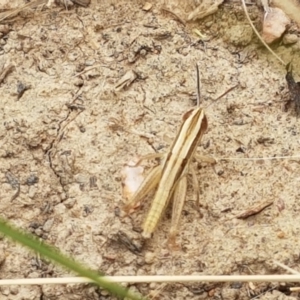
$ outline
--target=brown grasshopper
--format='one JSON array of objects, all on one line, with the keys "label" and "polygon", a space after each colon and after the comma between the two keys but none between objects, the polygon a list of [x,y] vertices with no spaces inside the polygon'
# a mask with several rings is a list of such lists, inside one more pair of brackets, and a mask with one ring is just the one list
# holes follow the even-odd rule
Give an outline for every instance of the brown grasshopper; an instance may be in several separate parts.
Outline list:
[{"label": "brown grasshopper", "polygon": [[[170,200],[173,196],[172,218],[169,241],[171,244],[175,244],[175,239],[183,206],[185,200],[187,188],[187,175],[193,158],[194,158],[196,150],[203,136],[207,129],[208,125],[207,119],[203,109],[199,107],[200,97],[200,88],[199,71],[197,65],[197,77],[198,81],[197,88],[197,107],[190,110],[183,115],[183,121],[175,139],[168,151],[163,156],[162,163],[153,168],[144,180],[141,185],[126,205],[124,210],[129,211],[142,199],[145,198],[152,189],[157,188],[150,210],[143,225],[143,232],[142,234],[144,238],[150,238]],[[194,182],[197,183],[195,172],[192,172]],[[215,159],[209,159],[209,161],[214,163]]]}]

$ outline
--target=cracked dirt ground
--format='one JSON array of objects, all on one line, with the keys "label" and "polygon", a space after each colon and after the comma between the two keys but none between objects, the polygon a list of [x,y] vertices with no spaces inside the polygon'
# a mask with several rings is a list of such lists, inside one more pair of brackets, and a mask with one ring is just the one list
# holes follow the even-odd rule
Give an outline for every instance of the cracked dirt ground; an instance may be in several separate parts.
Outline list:
[{"label": "cracked dirt ground", "polygon": [[[300,125],[292,106],[285,111],[283,107],[288,98],[284,67],[259,45],[255,37],[235,36],[237,30],[249,33],[249,27],[240,4],[235,1],[228,1],[213,15],[200,22],[183,25],[174,15],[162,10],[159,1],[149,12],[142,10],[142,1],[107,2],[93,1],[88,8],[74,7],[68,11],[62,7],[25,12],[4,24],[9,30],[1,38],[0,67],[4,68],[11,63],[14,67],[0,85],[0,172],[1,192],[0,211],[2,216],[21,228],[27,230],[87,265],[111,275],[200,274],[214,275],[229,274],[277,274],[285,272],[271,263],[275,259],[299,270],[300,248],[299,160],[219,160],[214,169],[204,163],[196,165],[200,188],[202,219],[195,208],[195,195],[189,191],[182,216],[178,241],[181,245],[181,251],[169,252],[166,243],[170,222],[170,209],[166,213],[152,239],[140,249],[138,229],[145,215],[147,204],[128,217],[123,217],[122,206],[121,169],[133,157],[167,150],[164,134],[173,138],[180,124],[183,113],[195,104],[196,94],[195,63],[199,64],[202,81],[202,97],[209,124],[208,130],[199,148],[199,152],[219,158],[298,156]],[[232,284],[136,284],[131,287],[152,299],[247,299],[262,293],[259,299],[297,299],[297,294],[285,295],[287,287],[278,283],[250,284],[237,282]],[[0,278],[26,278],[63,276],[68,273],[1,236],[0,249]],[[0,299],[112,299],[108,294],[89,285],[50,285],[44,286],[13,286],[0,288]],[[294,56],[295,77],[299,76],[299,50],[295,47],[277,46],[275,50],[287,62]],[[260,213],[245,220],[234,218],[250,207],[265,201],[274,201],[272,205]],[[128,88],[114,88],[127,71],[134,71],[138,77]],[[258,26],[263,15],[262,9],[254,5],[248,7],[252,18]],[[213,100],[233,86],[237,86],[223,98],[213,103]],[[192,30],[196,28],[207,37],[202,41]]]}]

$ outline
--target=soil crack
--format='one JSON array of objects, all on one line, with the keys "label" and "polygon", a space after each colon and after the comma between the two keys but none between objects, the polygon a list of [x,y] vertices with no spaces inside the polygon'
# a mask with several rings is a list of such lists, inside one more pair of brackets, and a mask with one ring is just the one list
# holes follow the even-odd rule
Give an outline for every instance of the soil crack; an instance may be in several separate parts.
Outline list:
[{"label": "soil crack", "polygon": [[[63,191],[66,193],[66,199],[68,199],[68,190],[67,185],[65,181],[65,176],[63,171],[59,170],[57,166],[55,166],[54,159],[57,153],[57,148],[59,143],[62,139],[64,135],[66,127],[70,124],[76,119],[79,114],[85,110],[85,108],[82,104],[78,105],[75,103],[73,103],[79,96],[77,95],[71,103],[67,103],[68,111],[67,115],[63,119],[62,118],[58,124],[56,137],[52,141],[49,146],[49,147],[46,151],[46,155],[48,158],[50,168],[55,175],[58,179]],[[64,150],[62,154],[67,154]]]}]

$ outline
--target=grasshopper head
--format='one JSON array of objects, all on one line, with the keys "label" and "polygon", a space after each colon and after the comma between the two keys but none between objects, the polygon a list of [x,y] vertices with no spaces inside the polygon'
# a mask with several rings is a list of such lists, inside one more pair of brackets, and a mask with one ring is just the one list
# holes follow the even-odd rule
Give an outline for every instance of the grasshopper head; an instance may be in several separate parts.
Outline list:
[{"label": "grasshopper head", "polygon": [[201,131],[202,129],[205,133],[208,127],[208,123],[207,118],[205,114],[203,109],[198,107],[195,108],[191,109],[184,114],[182,118],[184,123],[187,119],[192,118],[202,118],[201,125]]}]

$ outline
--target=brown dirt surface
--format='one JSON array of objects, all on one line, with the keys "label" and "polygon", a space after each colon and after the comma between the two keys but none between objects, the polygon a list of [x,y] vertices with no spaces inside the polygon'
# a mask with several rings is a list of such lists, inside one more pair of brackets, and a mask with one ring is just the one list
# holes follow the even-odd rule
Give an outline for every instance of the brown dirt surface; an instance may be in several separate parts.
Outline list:
[{"label": "brown dirt surface", "polygon": [[[289,98],[285,68],[262,47],[250,29],[239,1],[225,1],[214,14],[199,21],[183,24],[182,20],[193,6],[154,2],[151,10],[143,10],[144,1],[92,1],[88,7],[42,6],[25,10],[0,24],[0,72],[11,66],[0,82],[0,148],[1,216],[37,236],[90,267],[110,275],[249,274],[277,274],[286,272],[273,264],[273,259],[299,270],[300,252],[300,189],[299,159],[247,160],[242,159],[299,155],[300,122],[292,106],[284,109]],[[195,163],[200,189],[202,218],[195,208],[195,197],[191,183],[182,215],[178,242],[182,247],[177,251],[169,251],[167,243],[171,213],[168,208],[153,237],[141,246],[139,229],[144,219],[148,207],[142,207],[129,216],[124,216],[123,209],[121,171],[124,165],[136,156],[167,151],[169,144],[163,140],[166,133],[173,140],[185,112],[196,104],[196,62],[200,66],[202,103],[208,119],[208,130],[199,146],[199,154],[216,157],[218,164]],[[251,299],[258,295],[257,299],[298,299],[298,293],[288,293],[290,285],[277,283],[252,284],[235,282],[230,284],[132,284],[131,288],[152,299]],[[66,277],[67,272],[1,236],[0,245],[0,278]],[[0,287],[0,299],[112,299],[107,293],[89,285],[46,285],[42,286],[14,286]],[[278,43],[273,49],[288,63],[293,57],[293,76],[300,82],[300,39],[297,43],[287,46]],[[247,7],[256,27],[260,28],[264,13],[263,8],[252,3]],[[257,214],[245,219],[235,218],[250,208],[270,201],[274,203]],[[126,86],[119,81],[128,71],[135,79]],[[295,23],[287,33],[300,35]],[[212,101],[234,86],[233,90],[217,101]],[[195,34],[194,29],[202,33],[204,37]]]}]

